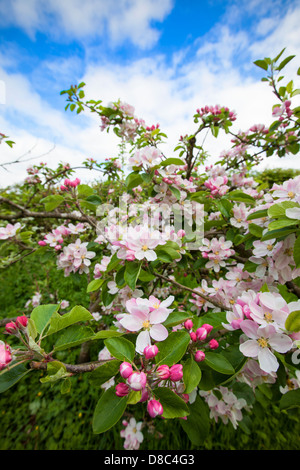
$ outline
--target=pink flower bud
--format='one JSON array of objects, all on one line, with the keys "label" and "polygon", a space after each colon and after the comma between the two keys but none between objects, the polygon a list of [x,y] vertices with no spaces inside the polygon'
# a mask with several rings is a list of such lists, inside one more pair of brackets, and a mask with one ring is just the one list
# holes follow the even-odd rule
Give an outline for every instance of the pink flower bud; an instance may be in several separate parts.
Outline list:
[{"label": "pink flower bud", "polygon": [[6,333],[11,334],[16,334],[18,332],[18,328],[16,324],[14,322],[10,322],[6,324],[5,329]]},{"label": "pink flower bud", "polygon": [[133,370],[131,364],[127,362],[123,362],[120,366],[120,373],[123,378],[127,379],[133,372]]},{"label": "pink flower bud", "polygon": [[24,316],[18,316],[16,320],[16,325],[20,328],[26,328],[26,327],[28,323],[28,319],[26,315],[22,315]]},{"label": "pink flower bud", "polygon": [[168,365],[162,365],[158,367],[156,372],[160,379],[165,380],[167,380],[170,376],[170,370]]},{"label": "pink flower bud", "polygon": [[4,342],[0,341],[0,370],[4,369],[11,361],[12,359],[11,350],[9,346],[10,345],[5,344]]},{"label": "pink flower bud", "polygon": [[129,391],[130,390],[128,385],[124,383],[119,383],[118,385],[117,383],[115,390],[116,388],[116,394],[118,397],[122,397],[128,395]]},{"label": "pink flower bud", "polygon": [[162,415],[163,413],[163,408],[160,402],[154,399],[153,399],[149,401],[147,405],[147,410],[149,414],[152,418],[154,418],[159,415]]},{"label": "pink flower bud", "polygon": [[195,342],[197,341],[197,337],[195,332],[191,332],[190,335],[192,341]]},{"label": "pink flower bud", "polygon": [[217,340],[213,339],[211,341],[210,339],[209,345],[210,349],[217,349],[219,346],[219,344]]},{"label": "pink flower bud", "polygon": [[197,351],[196,352],[194,357],[196,362],[200,362],[204,361],[205,357],[205,353],[203,351],[199,350]]},{"label": "pink flower bud", "polygon": [[206,329],[203,327],[201,327],[197,329],[196,332],[197,339],[202,341],[206,339],[207,335],[208,334]]},{"label": "pink flower bud", "polygon": [[145,347],[144,351],[144,355],[146,359],[151,359],[155,357],[158,353],[159,351],[157,346],[155,345],[150,345],[146,347]]},{"label": "pink flower bud", "polygon": [[174,364],[170,369],[170,380],[174,381],[178,381],[182,379],[183,375],[183,373],[182,368],[183,368],[182,364]]},{"label": "pink flower bud", "polygon": [[42,246],[46,246],[48,244],[44,241],[40,241],[39,240],[38,245]]},{"label": "pink flower bud", "polygon": [[184,322],[184,327],[188,330],[192,329],[193,328],[193,324],[192,320],[189,319]]},{"label": "pink flower bud", "polygon": [[208,335],[211,331],[212,331],[213,327],[212,325],[208,324],[206,324],[206,323],[201,326],[206,329]]},{"label": "pink flower bud", "polygon": [[129,376],[128,381],[128,383],[131,389],[135,391],[139,391],[145,388],[147,380],[146,374],[143,372],[134,372]]}]

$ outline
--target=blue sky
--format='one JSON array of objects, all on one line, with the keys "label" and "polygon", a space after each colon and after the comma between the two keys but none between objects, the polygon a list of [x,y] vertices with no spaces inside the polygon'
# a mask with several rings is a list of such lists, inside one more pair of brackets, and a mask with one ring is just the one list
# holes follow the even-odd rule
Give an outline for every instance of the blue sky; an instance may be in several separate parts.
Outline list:
[{"label": "blue sky", "polygon": [[[150,124],[159,122],[171,140],[166,152],[171,152],[181,134],[194,132],[192,117],[198,107],[215,104],[228,105],[238,113],[238,129],[245,129],[253,124],[270,122],[270,108],[275,102],[271,92],[260,82],[261,71],[253,65],[253,61],[264,56],[274,57],[283,47],[287,47],[287,53],[298,55],[286,70],[292,79],[299,65],[300,39],[298,29],[300,18],[300,5],[297,1],[275,0],[268,2],[261,0],[111,0],[9,0],[0,0],[1,15],[0,24],[0,112],[0,131],[9,135],[16,143],[14,150],[1,148],[1,162],[10,161],[30,151],[34,163],[42,155],[52,150],[44,159],[53,167],[61,160],[76,165],[90,155],[98,160],[117,154],[117,141],[101,132],[95,117],[87,115],[74,116],[64,111],[65,103],[60,91],[79,81],[85,80],[87,96],[107,102],[120,98],[135,106],[137,116],[143,118]],[[23,180],[30,162],[7,167],[9,173],[0,168],[0,185]],[[217,159],[221,151],[228,147],[227,140],[213,140],[206,142],[213,162]],[[275,161],[266,164],[276,166],[295,166],[295,161]]]}]

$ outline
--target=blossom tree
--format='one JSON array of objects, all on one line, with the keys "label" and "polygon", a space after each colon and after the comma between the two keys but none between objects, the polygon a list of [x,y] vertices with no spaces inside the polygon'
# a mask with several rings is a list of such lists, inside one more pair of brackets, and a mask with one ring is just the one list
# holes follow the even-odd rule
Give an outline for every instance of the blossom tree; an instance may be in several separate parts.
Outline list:
[{"label": "blossom tree", "polygon": [[[54,303],[44,304],[39,291],[24,305],[24,314],[3,322],[3,339],[0,343],[0,391],[4,392],[24,377],[38,370],[46,371],[41,383],[61,382],[61,393],[72,393],[72,376],[88,372],[92,385],[99,387],[99,399],[93,415],[93,432],[103,433],[121,421],[125,449],[136,449],[145,442],[143,431],[151,421],[179,419],[183,429],[194,444],[199,446],[208,434],[210,419],[247,427],[255,401],[261,391],[271,394],[282,409],[299,406],[300,282],[300,175],[275,185],[259,184],[250,173],[264,158],[298,154],[300,138],[300,108],[292,104],[299,91],[290,80],[284,87],[281,71],[294,56],[283,58],[284,49],[273,59],[265,58],[254,63],[267,73],[262,80],[268,83],[277,99],[271,111],[274,120],[270,126],[255,124],[245,131],[233,132],[237,114],[225,106],[205,106],[196,110],[194,116],[195,130],[189,135],[181,136],[174,149],[175,156],[164,155],[159,146],[168,138],[158,124],[149,125],[135,115],[134,107],[119,100],[104,106],[101,100],[85,100],[84,82],[61,93],[67,97],[66,109],[79,114],[87,109],[99,116],[101,132],[114,132],[120,140],[120,155],[99,163],[91,157],[82,163],[82,168],[99,171],[102,177],[98,186],[83,184],[75,174],[77,168],[62,162],[55,171],[43,163],[30,167],[21,191],[2,190],[0,200],[2,205],[0,234],[3,269],[27,257],[47,257],[56,269],[80,280],[87,279],[88,306],[72,305],[72,299],[59,299]],[[206,151],[199,143],[199,135],[208,130],[218,139],[224,133],[232,136],[231,148],[223,151],[215,166],[205,166]],[[85,346],[91,343],[99,343],[99,356],[93,362],[63,363],[56,356],[61,351]],[[146,419],[139,418],[142,406]]]}]

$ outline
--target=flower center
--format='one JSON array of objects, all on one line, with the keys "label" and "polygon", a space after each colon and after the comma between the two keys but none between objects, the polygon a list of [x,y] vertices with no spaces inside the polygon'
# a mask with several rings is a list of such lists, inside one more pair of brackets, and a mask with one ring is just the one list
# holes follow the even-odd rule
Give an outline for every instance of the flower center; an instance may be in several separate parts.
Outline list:
[{"label": "flower center", "polygon": [[258,338],[257,341],[260,347],[264,348],[268,346],[267,340],[264,338]]},{"label": "flower center", "polygon": [[294,192],[290,191],[288,193],[288,197],[293,198],[294,198],[295,194]]},{"label": "flower center", "polygon": [[147,251],[148,249],[147,245],[144,245],[142,248],[143,251]]},{"label": "flower center", "polygon": [[143,323],[143,328],[147,328],[145,329],[149,328],[150,324],[149,320],[145,320]]},{"label": "flower center", "polygon": [[264,315],[265,320],[268,322],[272,322],[273,318],[272,319],[272,314],[268,312],[265,312]]},{"label": "flower center", "polygon": [[158,309],[159,308],[159,304],[157,303],[156,302],[153,306],[153,308]]},{"label": "flower center", "polygon": [[271,244],[267,245],[267,248],[270,252],[273,248],[273,245],[269,245]]}]

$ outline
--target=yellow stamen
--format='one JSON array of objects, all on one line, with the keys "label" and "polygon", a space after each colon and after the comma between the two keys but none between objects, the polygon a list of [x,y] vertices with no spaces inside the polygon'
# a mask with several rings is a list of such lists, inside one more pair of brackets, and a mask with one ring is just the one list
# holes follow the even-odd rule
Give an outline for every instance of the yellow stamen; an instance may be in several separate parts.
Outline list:
[{"label": "yellow stamen", "polygon": [[150,324],[151,323],[147,320],[146,319],[143,323],[143,328],[149,328]]},{"label": "yellow stamen", "polygon": [[257,341],[260,347],[264,348],[268,346],[267,340],[264,338],[258,338]]},{"label": "yellow stamen", "polygon": [[267,322],[271,322],[273,320],[272,315],[271,313],[267,312],[265,312],[264,315],[264,317]]}]

